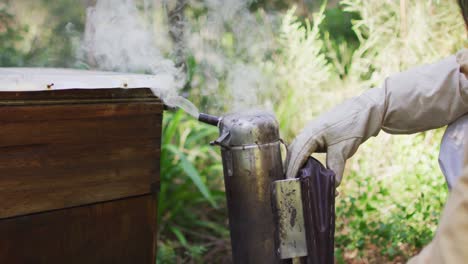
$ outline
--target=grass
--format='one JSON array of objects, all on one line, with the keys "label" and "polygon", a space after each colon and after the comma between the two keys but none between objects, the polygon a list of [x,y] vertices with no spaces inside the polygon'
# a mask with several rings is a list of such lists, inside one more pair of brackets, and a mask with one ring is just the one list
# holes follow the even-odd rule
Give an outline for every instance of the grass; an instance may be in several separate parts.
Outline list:
[{"label": "grass", "polygon": [[224,191],[222,179],[222,168],[220,162],[220,156],[216,148],[211,147],[208,143],[218,137],[217,128],[201,124],[181,111],[173,113],[166,113],[163,122],[163,131],[161,163],[161,185],[158,208],[159,238],[158,249],[158,263],[178,263],[190,260],[202,263],[214,252],[229,250],[229,245],[224,196]]}]

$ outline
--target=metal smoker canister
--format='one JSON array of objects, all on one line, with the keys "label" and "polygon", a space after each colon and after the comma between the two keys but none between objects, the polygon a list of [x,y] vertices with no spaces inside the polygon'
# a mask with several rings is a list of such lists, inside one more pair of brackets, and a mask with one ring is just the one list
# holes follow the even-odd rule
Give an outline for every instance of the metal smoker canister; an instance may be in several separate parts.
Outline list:
[{"label": "metal smoker canister", "polygon": [[275,251],[275,226],[271,203],[271,185],[273,181],[284,179],[280,147],[279,126],[273,114],[267,112],[259,111],[258,112],[236,113],[227,115],[218,120],[217,118],[205,115],[200,115],[200,121],[213,124],[217,123],[220,131],[220,137],[212,143],[221,146],[221,150],[228,208],[233,259],[234,263],[280,263],[280,259]]}]

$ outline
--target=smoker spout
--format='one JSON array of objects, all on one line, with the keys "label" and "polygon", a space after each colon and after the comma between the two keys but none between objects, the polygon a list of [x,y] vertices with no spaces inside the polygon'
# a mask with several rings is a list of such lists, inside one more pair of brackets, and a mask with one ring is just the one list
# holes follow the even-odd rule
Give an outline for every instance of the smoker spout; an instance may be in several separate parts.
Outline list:
[{"label": "smoker spout", "polygon": [[198,119],[201,122],[215,126],[217,126],[220,120],[220,118],[216,116],[206,114],[202,113],[200,113]]}]

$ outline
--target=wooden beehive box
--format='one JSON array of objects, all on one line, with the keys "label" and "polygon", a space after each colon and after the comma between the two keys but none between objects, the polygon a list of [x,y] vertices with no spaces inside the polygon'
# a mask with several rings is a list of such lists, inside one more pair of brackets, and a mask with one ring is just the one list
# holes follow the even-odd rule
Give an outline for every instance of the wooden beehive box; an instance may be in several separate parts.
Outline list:
[{"label": "wooden beehive box", "polygon": [[159,187],[159,165],[163,103],[148,89],[70,89],[68,90],[21,92],[0,92],[0,263],[154,263],[156,246],[156,192]]}]

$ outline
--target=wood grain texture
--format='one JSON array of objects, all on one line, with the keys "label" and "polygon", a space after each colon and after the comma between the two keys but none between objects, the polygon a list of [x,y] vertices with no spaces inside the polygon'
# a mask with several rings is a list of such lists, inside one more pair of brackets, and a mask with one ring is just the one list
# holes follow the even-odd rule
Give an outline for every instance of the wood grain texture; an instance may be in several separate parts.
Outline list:
[{"label": "wood grain texture", "polygon": [[[0,219],[39,212],[76,206],[151,193],[153,187],[158,185],[161,130],[163,104],[159,99],[147,96],[147,89],[112,89],[108,90],[86,90],[82,93],[72,90],[50,92],[49,97],[45,97],[47,92],[15,93],[0,93],[0,120]],[[66,99],[59,104],[36,104],[38,99],[43,100],[48,99]],[[7,104],[8,100],[25,100],[25,105]],[[79,103],[91,97],[106,102]],[[107,100],[115,98],[127,98],[114,104]],[[144,101],[133,101],[136,98],[152,99]]]},{"label": "wood grain texture", "polygon": [[72,104],[74,100],[82,100],[80,101],[91,99],[105,100],[124,99],[133,99],[150,98],[157,99],[153,94],[150,89],[146,88],[134,89],[129,89],[114,88],[110,89],[76,89],[60,90],[38,91],[25,92],[17,91],[10,91],[8,92],[4,91],[0,92],[0,101],[25,100],[30,104],[36,101],[67,100]]},{"label": "wood grain texture", "polygon": [[0,220],[0,263],[30,264],[61,264],[65,263],[74,264],[131,264],[135,263],[142,264],[155,263],[156,237],[156,203],[153,195],[142,196],[72,208]]}]

